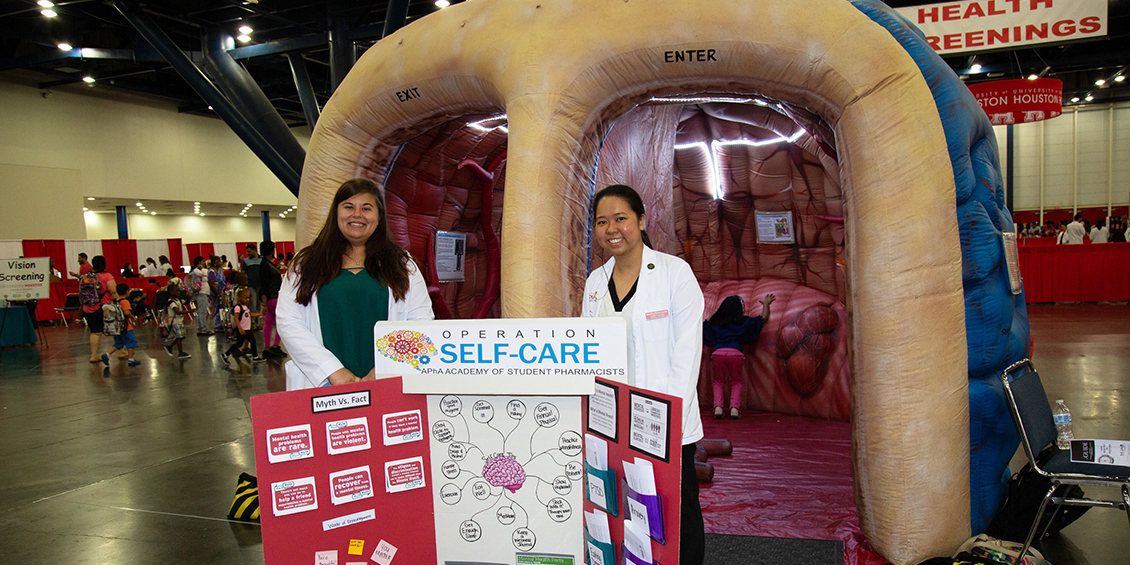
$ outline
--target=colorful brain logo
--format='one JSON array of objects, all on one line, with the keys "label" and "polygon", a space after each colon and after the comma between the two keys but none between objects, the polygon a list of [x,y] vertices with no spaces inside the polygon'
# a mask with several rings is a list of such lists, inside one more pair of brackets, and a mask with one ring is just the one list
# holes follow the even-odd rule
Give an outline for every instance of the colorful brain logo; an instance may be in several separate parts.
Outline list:
[{"label": "colorful brain logo", "polygon": [[383,355],[395,361],[407,363],[416,368],[429,363],[436,352],[436,348],[432,340],[421,332],[408,330],[398,330],[379,337],[376,341],[376,349]]},{"label": "colorful brain logo", "polygon": [[488,460],[483,469],[482,476],[493,486],[501,486],[513,493],[520,489],[526,478],[524,468],[514,459],[503,455],[499,455]]}]

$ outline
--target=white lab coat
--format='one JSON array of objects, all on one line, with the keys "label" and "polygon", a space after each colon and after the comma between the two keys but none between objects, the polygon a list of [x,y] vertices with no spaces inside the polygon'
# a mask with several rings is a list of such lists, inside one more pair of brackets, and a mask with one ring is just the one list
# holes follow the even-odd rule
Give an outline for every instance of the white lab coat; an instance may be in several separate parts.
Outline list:
[{"label": "white lab coat", "polygon": [[1067,225],[1065,232],[1066,234],[1066,244],[1082,244],[1084,236],[1086,233],[1085,229],[1082,223],[1078,221],[1073,221]]},{"label": "white lab coat", "polygon": [[[279,334],[291,359],[286,363],[287,391],[322,386],[330,374],[344,367],[338,358],[323,345],[316,292],[308,305],[304,306],[296,302],[297,290],[297,278],[292,269],[283,280],[276,307],[276,323]],[[425,282],[415,263],[409,260],[408,268],[409,284],[404,300],[396,300],[390,289],[388,308],[388,320],[394,321],[434,319],[431,302]]]},{"label": "white lab coat", "polygon": [[[703,438],[703,433],[697,390],[702,351],[703,294],[689,265],[680,258],[644,247],[641,270],[633,303],[631,327],[634,350],[634,364],[635,386],[682,398],[683,446]],[[608,281],[615,263],[614,257],[589,275],[584,292],[582,317],[596,317],[602,301],[608,299]]]}]

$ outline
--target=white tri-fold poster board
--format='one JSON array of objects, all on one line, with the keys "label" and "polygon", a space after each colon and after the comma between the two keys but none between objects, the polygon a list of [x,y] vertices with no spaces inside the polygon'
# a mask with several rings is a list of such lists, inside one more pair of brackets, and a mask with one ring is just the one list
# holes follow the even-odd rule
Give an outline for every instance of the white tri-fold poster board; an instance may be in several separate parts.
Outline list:
[{"label": "white tri-fold poster board", "polygon": [[[421,355],[424,338],[458,353],[449,373],[416,373],[415,379],[439,378],[448,392],[424,395],[407,392],[409,375],[350,384],[254,396],[251,401],[266,564],[355,563],[474,565],[576,565],[630,552],[632,562],[677,563],[681,404],[678,399],[637,389],[612,380],[595,381],[591,373],[626,374],[623,321],[542,319],[378,324],[373,341],[393,333],[416,347],[403,347],[401,358]],[[605,543],[587,540],[586,515],[602,516],[609,525]],[[516,352],[514,368],[525,370],[519,375],[505,375],[509,368],[485,352]],[[585,448],[598,442],[606,455],[599,463],[587,459]],[[486,366],[488,375],[501,368],[500,379],[459,370]],[[568,379],[563,393],[561,371],[580,370],[580,378]],[[590,407],[587,396],[596,390],[599,401]],[[506,382],[524,394],[505,394]],[[412,385],[437,390],[433,382]],[[591,500],[606,492],[598,508]],[[443,340],[446,329],[459,339]],[[531,346],[540,354],[530,363]]]}]

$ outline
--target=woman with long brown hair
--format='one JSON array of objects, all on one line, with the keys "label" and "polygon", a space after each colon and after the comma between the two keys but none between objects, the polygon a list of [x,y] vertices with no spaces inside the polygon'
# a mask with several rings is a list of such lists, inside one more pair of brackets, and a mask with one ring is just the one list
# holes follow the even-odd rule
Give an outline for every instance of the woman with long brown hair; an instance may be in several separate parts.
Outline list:
[{"label": "woman with long brown hair", "polygon": [[348,383],[374,377],[373,327],[376,321],[434,319],[424,278],[407,252],[392,241],[388,230],[383,199],[374,183],[364,179],[352,179],[344,183],[337,192],[324,225],[312,244],[298,252],[283,282],[277,304],[278,331],[291,359],[286,365],[288,390]]}]

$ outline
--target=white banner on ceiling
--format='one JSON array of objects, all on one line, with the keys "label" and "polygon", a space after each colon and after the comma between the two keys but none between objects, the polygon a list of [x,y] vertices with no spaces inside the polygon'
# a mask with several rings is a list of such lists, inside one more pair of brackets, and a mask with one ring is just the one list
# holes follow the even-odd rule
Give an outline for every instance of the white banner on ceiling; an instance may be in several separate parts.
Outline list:
[{"label": "white banner on ceiling", "polygon": [[915,6],[895,9],[922,31],[933,49],[942,55],[991,50],[1105,37],[1108,32],[1107,0],[967,0]]}]

